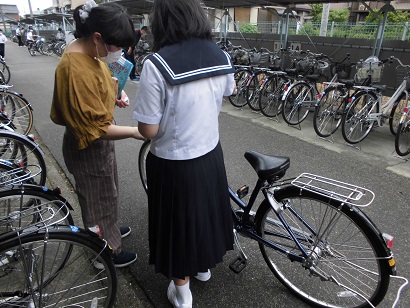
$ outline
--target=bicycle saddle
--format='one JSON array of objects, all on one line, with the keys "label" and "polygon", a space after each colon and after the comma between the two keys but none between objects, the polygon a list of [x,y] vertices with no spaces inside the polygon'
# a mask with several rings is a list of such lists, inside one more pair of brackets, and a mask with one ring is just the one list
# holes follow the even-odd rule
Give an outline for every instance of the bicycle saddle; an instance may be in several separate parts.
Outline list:
[{"label": "bicycle saddle", "polygon": [[289,157],[277,156],[271,156],[262,154],[255,151],[247,151],[244,155],[247,160],[251,165],[257,173],[260,180],[277,180],[284,176],[286,172],[290,165],[290,161]]}]

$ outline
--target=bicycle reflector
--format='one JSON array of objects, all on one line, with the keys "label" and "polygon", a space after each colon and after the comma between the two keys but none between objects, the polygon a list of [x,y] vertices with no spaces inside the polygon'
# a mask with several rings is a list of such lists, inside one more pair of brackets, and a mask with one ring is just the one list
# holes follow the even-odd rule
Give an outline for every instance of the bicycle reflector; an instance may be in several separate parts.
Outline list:
[{"label": "bicycle reflector", "polygon": [[394,237],[386,233],[382,233],[382,236],[388,248],[391,249],[393,247]]},{"label": "bicycle reflector", "polygon": [[409,108],[408,107],[404,107],[403,109],[403,113],[407,113],[406,114],[409,112]]},{"label": "bicycle reflector", "polygon": [[317,96],[318,99],[321,99],[323,96],[324,92],[320,93],[318,93]]}]

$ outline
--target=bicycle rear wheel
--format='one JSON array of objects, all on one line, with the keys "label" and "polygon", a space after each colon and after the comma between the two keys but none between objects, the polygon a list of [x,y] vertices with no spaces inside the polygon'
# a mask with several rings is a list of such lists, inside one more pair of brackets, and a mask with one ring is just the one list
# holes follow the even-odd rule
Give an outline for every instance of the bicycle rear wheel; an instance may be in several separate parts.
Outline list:
[{"label": "bicycle rear wheel", "polygon": [[287,78],[279,75],[274,75],[267,80],[264,85],[259,96],[259,107],[263,115],[267,117],[274,117],[278,115],[282,110],[282,98],[284,87],[288,80]]},{"label": "bicycle rear wheel", "polygon": [[288,225],[308,255],[302,262],[290,260],[287,256],[288,252],[302,257],[301,251],[267,201],[263,201],[256,214],[257,233],[266,240],[279,246],[284,252],[280,252],[261,243],[259,244],[262,254],[270,269],[280,281],[284,285],[295,295],[311,305],[318,307],[368,307],[367,299],[375,306],[384,298],[388,288],[391,270],[388,260],[390,255],[381,235],[365,215],[358,210],[323,196],[290,185],[275,192],[275,197],[283,206],[280,215]]},{"label": "bicycle rear wheel", "polygon": [[14,92],[4,91],[0,93],[0,109],[2,113],[7,119],[2,120],[6,126],[8,121],[11,121],[13,130],[16,132],[26,135],[28,135],[33,125],[33,113],[31,105],[25,98],[18,94]]},{"label": "bicycle rear wheel", "polygon": [[[0,303],[10,307],[113,307],[116,293],[117,283],[116,273],[110,253],[101,240],[87,232],[74,227],[50,227],[48,231],[43,230],[20,236],[15,236],[0,245]],[[95,261],[99,262],[99,269],[94,267]]]},{"label": "bicycle rear wheel", "polygon": [[284,98],[283,102],[283,106],[282,113],[284,121],[289,125],[295,125],[299,124],[305,120],[309,113],[309,109],[307,107],[314,104],[316,99],[315,90],[312,86],[305,82],[299,82],[290,86],[290,88]]},{"label": "bicycle rear wheel", "polygon": [[406,95],[407,94],[403,93],[401,95],[396,101],[393,105],[391,112],[389,116],[389,124],[390,132],[394,135],[396,135],[401,117],[403,108],[404,108],[408,105],[408,101],[406,99]]},{"label": "bicycle rear wheel", "polygon": [[38,144],[26,136],[13,132],[2,130],[0,130],[0,159],[3,161],[9,161],[12,165],[20,167],[27,175],[31,175],[31,178],[25,183],[40,185],[45,185],[47,172],[44,158],[44,154]]},{"label": "bicycle rear wheel", "polygon": [[73,219],[69,211],[72,207],[67,200],[47,188],[48,187],[33,185],[4,186],[0,191],[0,234],[9,231],[18,230],[25,227],[42,222],[48,225],[52,224],[61,225],[74,225]]},{"label": "bicycle rear wheel", "polygon": [[370,113],[379,113],[379,107],[376,95],[371,92],[359,92],[351,103],[347,110],[343,115],[342,124],[342,134],[345,141],[351,144],[355,144],[360,142],[365,139],[370,132],[373,127],[375,123],[374,119],[370,119]]},{"label": "bicycle rear wheel", "polygon": [[346,92],[341,89],[336,87],[326,89],[323,95],[315,108],[313,123],[314,129],[318,136],[325,138],[330,136],[337,130],[341,123],[344,107],[344,103],[346,95]]},{"label": "bicycle rear wheel", "polygon": [[398,155],[403,156],[410,154],[410,119],[406,119],[408,120],[399,124],[395,138],[395,149]]},{"label": "bicycle rear wheel", "polygon": [[10,70],[6,63],[4,62],[0,62],[0,69],[3,75],[3,82],[6,84],[8,84],[10,80],[11,74],[10,75]]}]

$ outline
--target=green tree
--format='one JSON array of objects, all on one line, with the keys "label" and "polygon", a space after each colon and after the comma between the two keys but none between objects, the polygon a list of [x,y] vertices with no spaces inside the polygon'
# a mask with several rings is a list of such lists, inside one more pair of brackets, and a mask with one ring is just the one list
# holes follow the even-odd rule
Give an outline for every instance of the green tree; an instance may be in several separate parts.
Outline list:
[{"label": "green tree", "polygon": [[[387,21],[390,23],[410,22],[410,12],[406,11],[397,11],[394,13],[395,12],[390,12],[389,11]],[[373,10],[373,12],[369,12],[368,16],[366,16],[365,21],[367,23],[376,23],[380,20],[377,18],[383,18],[383,16],[379,14],[379,10]]]},{"label": "green tree", "polygon": [[310,13],[312,16],[312,17],[311,21],[315,23],[315,22],[319,22],[321,21],[321,17],[323,9],[323,4],[311,4],[312,10],[311,9]]},{"label": "green tree", "polygon": [[244,23],[242,24],[241,24],[240,28],[240,32],[245,33],[258,33],[257,27],[256,26],[249,23]]},{"label": "green tree", "polygon": [[329,17],[329,22],[348,22],[350,14],[350,12],[347,7],[346,9],[336,10],[330,10]]},{"label": "green tree", "polygon": [[[330,10],[328,20],[329,23],[334,22],[348,22],[350,13],[350,11],[346,8],[347,9],[337,10]],[[312,14],[312,19],[310,20],[314,23],[318,23],[321,22],[323,9],[323,4],[313,4],[311,5],[312,9],[310,12],[311,16]]]}]

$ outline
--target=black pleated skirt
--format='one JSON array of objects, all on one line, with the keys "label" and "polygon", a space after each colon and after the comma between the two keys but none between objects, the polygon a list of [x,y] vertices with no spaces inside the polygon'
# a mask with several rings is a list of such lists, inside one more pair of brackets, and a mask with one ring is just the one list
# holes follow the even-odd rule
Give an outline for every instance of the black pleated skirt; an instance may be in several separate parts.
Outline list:
[{"label": "black pleated skirt", "polygon": [[149,260],[150,264],[154,264],[156,273],[161,273],[169,278],[178,278],[183,279],[187,276],[193,276],[199,272],[203,272],[221,262],[227,250],[233,249],[233,227],[230,206],[227,179],[221,146],[219,142],[215,149],[201,157],[189,160],[176,161],[159,158],[151,153],[148,154],[146,163],[147,173],[149,215],[149,243],[150,251]]}]

